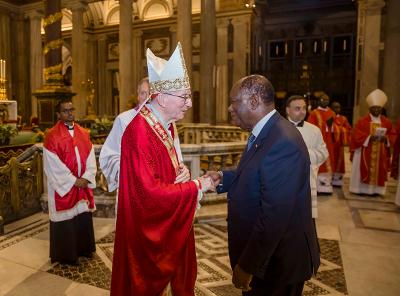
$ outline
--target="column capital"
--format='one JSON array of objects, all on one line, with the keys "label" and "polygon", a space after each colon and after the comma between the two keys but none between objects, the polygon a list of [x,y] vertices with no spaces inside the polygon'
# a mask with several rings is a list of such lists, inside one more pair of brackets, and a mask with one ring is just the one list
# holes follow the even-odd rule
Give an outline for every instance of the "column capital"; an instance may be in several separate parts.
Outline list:
[{"label": "column capital", "polygon": [[385,5],[385,0],[358,0],[357,5],[358,3],[359,7],[365,10],[378,10],[382,9]]},{"label": "column capital", "polygon": [[169,32],[176,33],[177,31],[177,26],[175,25],[171,25],[169,28]]},{"label": "column capital", "polygon": [[44,17],[44,13],[43,10],[37,9],[33,9],[35,10],[31,10],[24,12],[24,16],[25,18],[29,18],[31,20],[38,19],[42,19]]},{"label": "column capital", "polygon": [[133,37],[137,38],[142,36],[143,35],[143,31],[141,30],[137,30],[133,31]]},{"label": "column capital", "polygon": [[87,9],[88,5],[88,1],[86,0],[75,0],[67,3],[66,8],[70,9],[73,13],[76,12],[85,12]]},{"label": "column capital", "polygon": [[97,35],[96,37],[98,41],[106,41],[107,40],[107,36],[104,34],[99,34],[101,35]]},{"label": "column capital", "polygon": [[229,24],[229,20],[227,19],[217,19],[216,25],[217,23],[217,29],[223,28],[227,28]]}]

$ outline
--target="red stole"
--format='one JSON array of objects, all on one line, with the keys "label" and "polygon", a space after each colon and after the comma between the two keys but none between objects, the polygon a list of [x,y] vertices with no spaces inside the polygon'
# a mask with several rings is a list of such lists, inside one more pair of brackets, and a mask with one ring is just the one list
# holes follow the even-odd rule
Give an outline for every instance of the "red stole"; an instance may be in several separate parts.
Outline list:
[{"label": "red stole", "polygon": [[193,220],[196,208],[198,191],[195,183],[191,181],[184,183],[174,184],[176,176],[176,154],[172,139],[148,108],[144,107],[141,111],[127,127],[122,137],[121,148],[120,177],[117,220],[114,249],[113,268],[111,287],[111,295],[161,295],[170,282],[175,296],[192,296],[197,272],[196,257],[194,243]]},{"label": "red stole", "polygon": [[[82,127],[75,123],[74,128],[74,136],[72,137],[64,123],[62,121],[58,121],[53,128],[50,129],[46,136],[44,143],[44,147],[58,156],[61,161],[66,165],[75,177],[79,178],[78,173],[78,167],[77,158],[75,152],[75,147],[77,147],[80,155],[81,175],[86,171],[86,162],[92,147],[88,134]],[[86,200],[90,209],[94,209],[94,201],[92,189],[88,188],[80,189],[74,186],[73,186],[69,192],[62,197],[55,191],[55,200],[56,210],[59,211],[67,210],[73,208],[80,200]]]},{"label": "red stole", "polygon": [[344,146],[348,145],[350,140],[351,126],[345,116],[339,114],[335,116],[334,122],[335,122],[337,128],[338,136],[334,137],[338,139],[334,144],[335,163],[333,165],[333,171],[335,172],[344,174],[345,172],[344,150]]},{"label": "red stole", "polygon": [[381,124],[372,122],[370,115],[369,114],[359,119],[353,131],[351,141],[350,150],[353,151],[361,147],[361,161],[360,166],[361,178],[361,182],[372,185],[384,186],[386,181],[390,162],[390,151],[386,144],[387,143],[372,141],[370,140],[367,147],[364,147],[363,144],[368,136],[374,135],[377,127],[383,127],[387,129],[386,136],[390,138],[392,131],[392,126],[390,121],[384,116],[380,115]]},{"label": "red stole", "polygon": [[[319,168],[319,173],[333,172],[333,166],[335,161],[334,144],[337,141],[339,141],[339,134],[337,126],[333,121],[332,127],[327,127],[326,121],[330,118],[335,118],[335,113],[327,106],[326,110],[314,109],[310,114],[307,120],[311,123],[317,126],[321,131],[325,144],[326,144],[329,155],[327,159]],[[333,133],[331,130],[333,126]]]}]

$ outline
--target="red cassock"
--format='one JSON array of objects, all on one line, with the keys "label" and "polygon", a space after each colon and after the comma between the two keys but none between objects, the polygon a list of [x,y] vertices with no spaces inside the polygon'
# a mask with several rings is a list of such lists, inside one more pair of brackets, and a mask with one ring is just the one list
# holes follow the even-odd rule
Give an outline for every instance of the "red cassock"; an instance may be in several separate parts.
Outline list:
[{"label": "red cassock", "polygon": [[127,127],[122,137],[118,205],[112,274],[111,295],[116,296],[152,296],[162,295],[169,282],[175,296],[194,296],[194,287],[197,271],[193,223],[197,202],[198,189],[193,181],[174,185],[178,164],[175,150],[171,137],[145,106]]},{"label": "red cassock", "polygon": [[391,176],[396,179],[399,177],[399,165],[400,145],[400,118],[397,123],[396,134],[396,138],[395,143],[393,149],[393,156],[391,170]]},{"label": "red cassock", "polygon": [[[63,163],[65,164],[75,177],[79,178],[78,171],[78,164],[75,152],[75,147],[78,147],[81,169],[81,176],[86,170],[86,162],[92,148],[92,144],[89,138],[88,132],[76,123],[74,125],[74,136],[72,137],[65,125],[62,121],[58,121],[55,126],[48,131],[44,142],[44,147],[58,156]],[[94,203],[93,192],[91,188],[80,188],[73,186],[69,192],[62,197],[55,191],[55,198],[56,210],[59,211],[67,210],[72,208],[81,200],[87,200],[89,209],[94,209]]]},{"label": "red cassock", "polygon": [[325,162],[319,167],[319,173],[333,172],[333,166],[335,162],[334,143],[339,141],[340,135],[338,128],[334,122],[331,127],[327,127],[326,121],[330,118],[335,119],[335,113],[328,107],[324,110],[318,108],[311,111],[307,120],[311,123],[315,125],[320,129],[329,154],[329,156]]},{"label": "red cassock", "polygon": [[387,129],[386,134],[390,142],[392,142],[394,133],[393,133],[391,121],[384,116],[380,115],[381,124],[376,123],[372,123],[370,114],[358,119],[356,126],[354,127],[351,139],[350,148],[352,154],[356,149],[361,148],[361,161],[360,166],[361,182],[372,185],[384,186],[387,179],[387,175],[390,165],[390,150],[384,142],[369,141],[368,146],[364,147],[363,145],[368,136],[374,135],[377,127],[382,127]]},{"label": "red cassock", "polygon": [[335,116],[334,122],[337,128],[337,132],[340,134],[334,138],[339,140],[334,142],[334,150],[335,160],[333,166],[333,172],[345,174],[344,146],[348,145],[350,141],[351,127],[346,117],[339,114]]}]

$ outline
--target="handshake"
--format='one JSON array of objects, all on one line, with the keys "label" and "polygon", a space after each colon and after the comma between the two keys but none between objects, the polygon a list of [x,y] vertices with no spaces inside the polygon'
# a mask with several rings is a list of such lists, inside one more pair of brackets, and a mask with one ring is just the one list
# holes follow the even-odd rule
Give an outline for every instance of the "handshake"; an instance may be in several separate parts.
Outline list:
[{"label": "handshake", "polygon": [[[193,180],[201,191],[204,192],[214,192],[216,191],[216,187],[222,182],[222,172],[211,171],[207,171],[203,176],[197,178],[197,179]],[[174,184],[190,181],[190,172],[188,168],[182,163],[181,163],[179,167],[179,173],[175,180]]]}]

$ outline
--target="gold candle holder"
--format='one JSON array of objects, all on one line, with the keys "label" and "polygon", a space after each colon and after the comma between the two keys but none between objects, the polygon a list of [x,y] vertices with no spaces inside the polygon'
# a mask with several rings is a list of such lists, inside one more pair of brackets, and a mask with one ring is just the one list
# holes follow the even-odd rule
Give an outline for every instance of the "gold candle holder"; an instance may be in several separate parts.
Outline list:
[{"label": "gold candle holder", "polygon": [[4,78],[0,78],[0,101],[8,100],[7,95],[7,91],[6,86],[7,80]]}]

